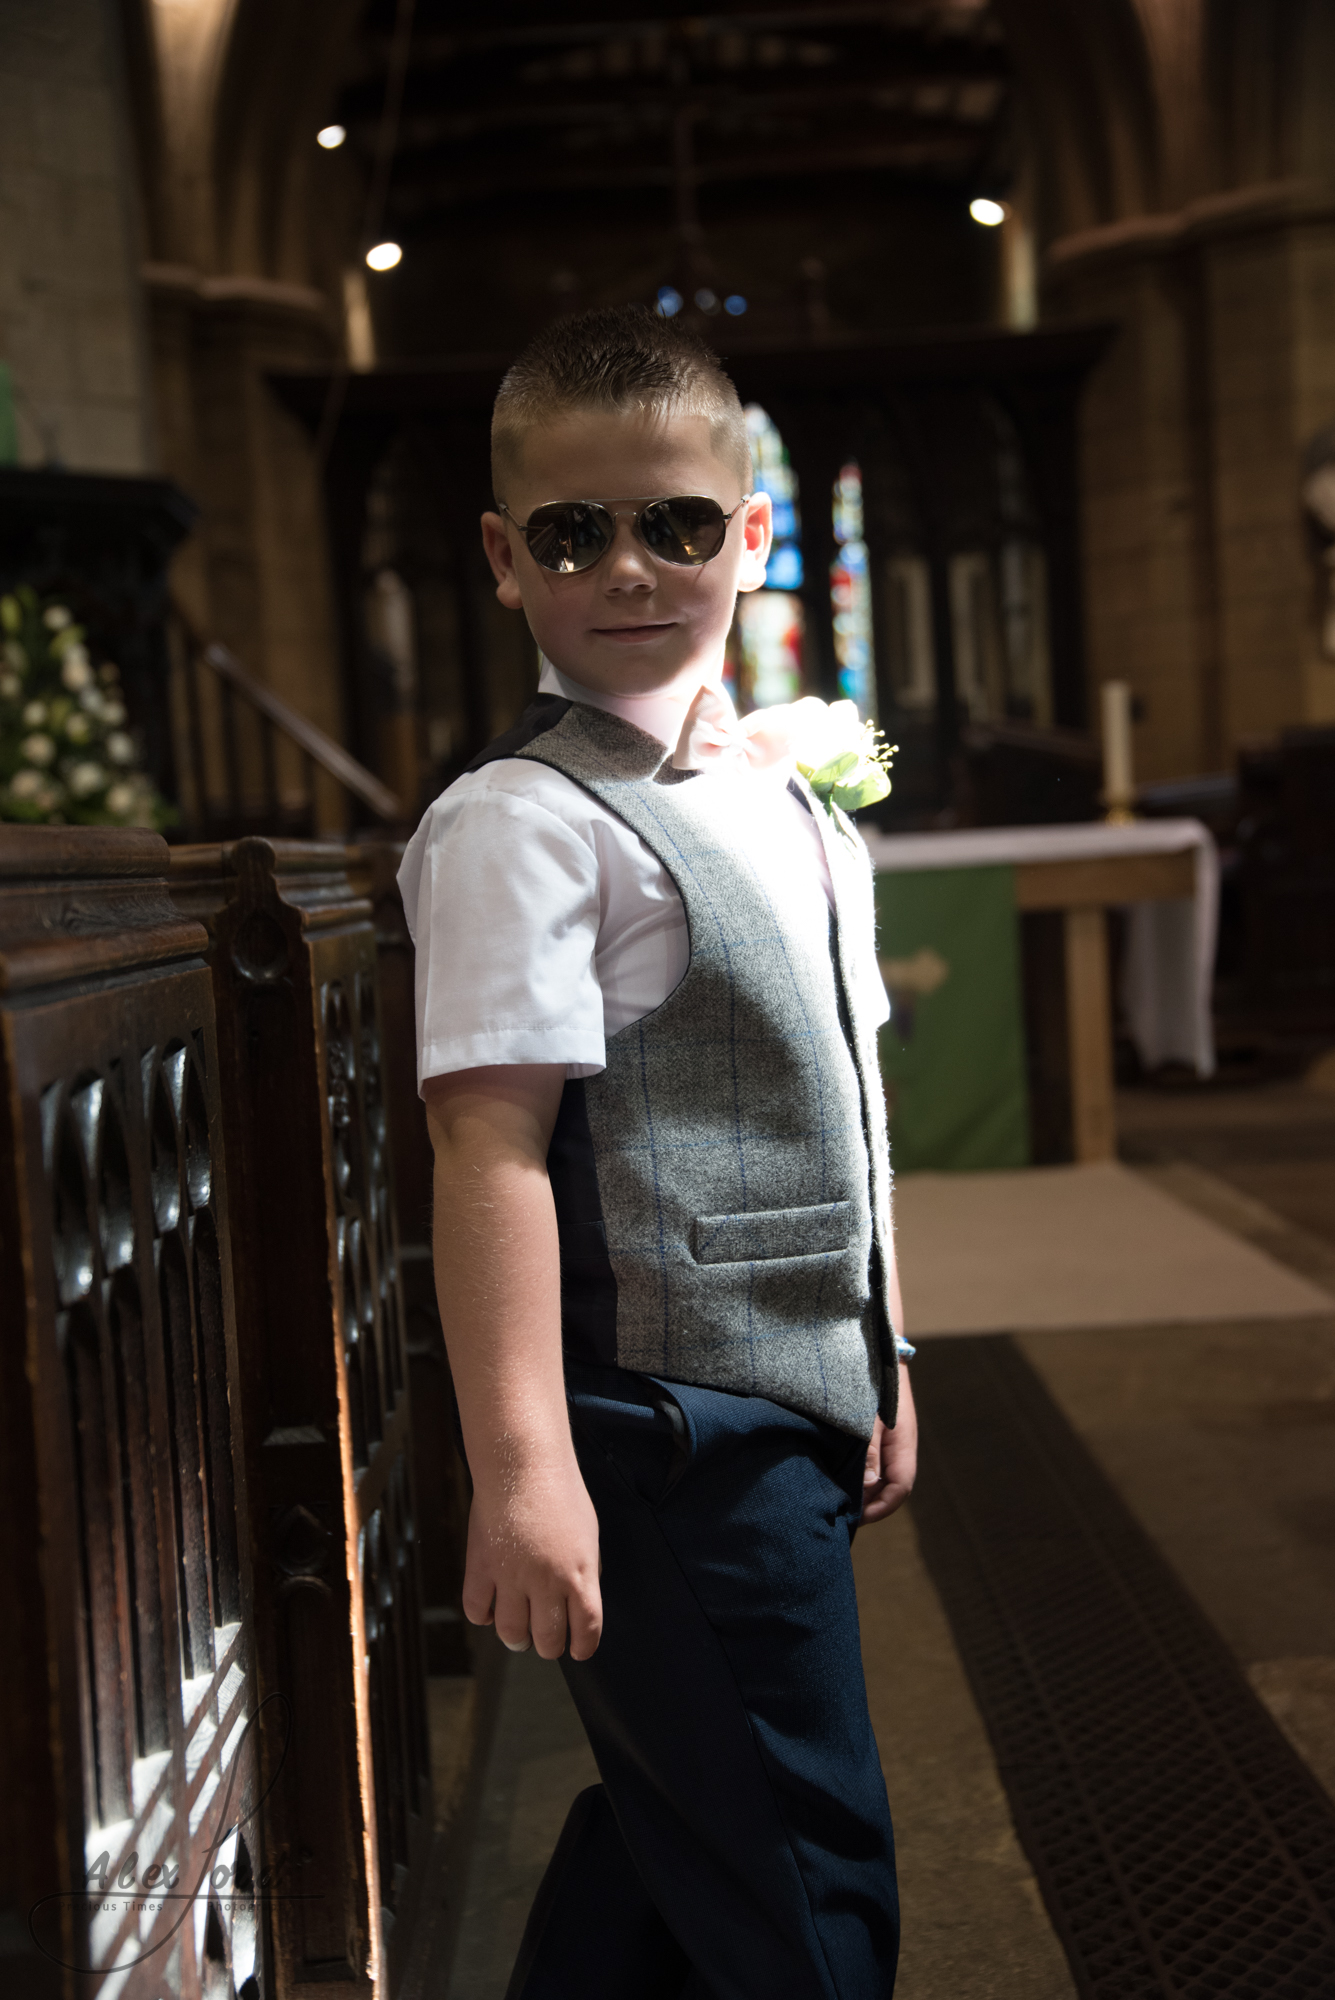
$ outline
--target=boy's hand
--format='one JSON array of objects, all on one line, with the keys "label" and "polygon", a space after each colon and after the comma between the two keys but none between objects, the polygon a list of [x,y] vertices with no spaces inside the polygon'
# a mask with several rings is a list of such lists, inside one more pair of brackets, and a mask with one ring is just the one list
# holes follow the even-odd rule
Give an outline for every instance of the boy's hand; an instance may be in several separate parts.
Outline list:
[{"label": "boy's hand", "polygon": [[558,1659],[569,1642],[572,1660],[587,1660],[597,1648],[602,1630],[597,1517],[571,1452],[568,1462],[500,1484],[492,1491],[476,1485],[469,1521],[466,1570],[462,1598],[464,1614],[474,1624],[494,1623],[498,1635],[512,1651],[526,1650],[530,1640],[541,1658]]},{"label": "boy's hand", "polygon": [[900,1366],[898,1415],[894,1429],[887,1428],[878,1415],[868,1447],[864,1471],[862,1524],[866,1525],[885,1518],[898,1509],[909,1496],[916,1476],[917,1446],[917,1419],[907,1368]]}]

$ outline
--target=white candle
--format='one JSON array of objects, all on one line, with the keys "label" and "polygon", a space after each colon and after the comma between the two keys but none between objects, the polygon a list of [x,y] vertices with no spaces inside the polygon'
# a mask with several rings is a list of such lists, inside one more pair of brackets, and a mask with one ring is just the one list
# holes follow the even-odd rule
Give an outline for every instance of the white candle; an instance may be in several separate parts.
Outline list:
[{"label": "white candle", "polygon": [[1111,809],[1130,809],[1134,799],[1131,728],[1131,687],[1125,681],[1109,681],[1102,684],[1102,726],[1105,805]]}]

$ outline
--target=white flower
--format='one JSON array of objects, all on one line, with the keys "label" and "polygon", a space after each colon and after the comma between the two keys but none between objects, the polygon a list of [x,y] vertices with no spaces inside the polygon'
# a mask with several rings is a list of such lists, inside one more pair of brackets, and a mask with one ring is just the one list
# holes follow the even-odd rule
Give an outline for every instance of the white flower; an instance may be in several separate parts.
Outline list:
[{"label": "white flower", "polygon": [[93,678],[86,649],[78,644],[67,649],[61,665],[61,680],[65,687],[76,692],[87,687]]},{"label": "white flower", "polygon": [[106,717],[107,704],[100,690],[94,685],[89,685],[80,691],[79,700],[82,707],[91,715]]},{"label": "white flower", "polygon": [[13,797],[20,799],[34,799],[43,789],[44,781],[40,773],[33,769],[21,769],[12,778],[9,788]]},{"label": "white flower", "polygon": [[110,728],[119,728],[126,721],[126,711],[123,704],[117,700],[102,698],[101,705],[102,717]]},{"label": "white flower", "polygon": [[865,727],[853,700],[841,700],[828,705],[812,697],[795,704],[794,719],[797,725],[793,744],[799,764],[817,771],[850,750],[858,754]]},{"label": "white flower", "polygon": [[133,808],[136,801],[136,793],[133,787],[123,781],[119,781],[112,785],[107,794],[106,805],[109,811],[117,815],[127,815]]},{"label": "white flower", "polygon": [[24,726],[30,729],[40,729],[47,723],[47,709],[46,704],[40,701],[31,701],[24,707],[22,719]]},{"label": "white flower", "polygon": [[44,766],[52,761],[56,753],[56,744],[49,735],[41,732],[28,736],[21,745],[22,753],[31,765]]},{"label": "white flower", "polygon": [[9,673],[0,676],[0,695],[6,699],[15,699],[21,691],[21,683],[16,675]]},{"label": "white flower", "polygon": [[72,622],[70,612],[66,607],[59,605],[53,605],[47,609],[43,616],[45,625],[53,632],[61,630]]},{"label": "white flower", "polygon": [[91,734],[91,725],[86,715],[75,709],[66,720],[64,733],[69,740],[77,745],[87,742]]},{"label": "white flower", "polygon": [[126,733],[115,731],[107,737],[105,746],[106,754],[112,762],[123,765],[133,762],[135,754],[135,746],[132,739]]},{"label": "white flower", "polygon": [[91,760],[76,764],[69,772],[68,781],[71,792],[78,798],[86,797],[102,788],[106,781],[106,773],[101,765]]},{"label": "white flower", "polygon": [[829,811],[836,805],[852,813],[889,795],[890,787],[888,768],[893,749],[886,746],[874,723],[863,721],[853,700],[842,700],[827,706],[810,697],[794,705],[796,766]]}]

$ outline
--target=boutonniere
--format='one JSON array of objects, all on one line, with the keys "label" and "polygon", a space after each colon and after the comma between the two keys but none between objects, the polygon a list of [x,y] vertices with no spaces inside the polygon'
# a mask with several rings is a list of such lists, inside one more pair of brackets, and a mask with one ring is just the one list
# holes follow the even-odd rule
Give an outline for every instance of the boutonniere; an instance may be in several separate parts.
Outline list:
[{"label": "boutonniere", "polygon": [[899,747],[887,745],[883,734],[871,721],[863,721],[853,700],[843,700],[827,705],[809,699],[795,705],[794,720],[800,719],[794,742],[797,769],[833,819],[835,806],[849,814],[885,798],[891,791],[890,762]]},{"label": "boutonniere", "polygon": [[830,705],[815,697],[757,710],[740,719],[723,689],[710,686],[700,688],[686,715],[672,761],[674,768],[756,777],[786,785],[796,769],[833,819],[836,806],[849,813],[885,798],[890,790],[889,763],[898,746],[889,746],[873,723],[861,721],[855,702],[845,699]]}]

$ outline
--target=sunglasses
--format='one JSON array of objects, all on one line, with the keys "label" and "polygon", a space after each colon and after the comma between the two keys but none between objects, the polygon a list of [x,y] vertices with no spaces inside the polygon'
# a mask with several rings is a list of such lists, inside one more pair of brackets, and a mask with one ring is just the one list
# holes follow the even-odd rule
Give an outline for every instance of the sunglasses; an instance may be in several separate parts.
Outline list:
[{"label": "sunglasses", "polygon": [[[526,523],[516,523],[536,563],[555,574],[579,573],[594,566],[613,544],[619,515],[629,513],[635,533],[652,557],[677,566],[698,567],[716,557],[723,547],[729,522],[752,496],[748,494],[727,514],[716,500],[702,496],[682,496],[623,502],[570,501],[546,503],[533,509]],[[498,503],[501,513],[510,514],[504,503]]]}]

